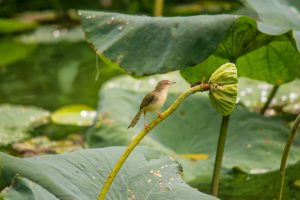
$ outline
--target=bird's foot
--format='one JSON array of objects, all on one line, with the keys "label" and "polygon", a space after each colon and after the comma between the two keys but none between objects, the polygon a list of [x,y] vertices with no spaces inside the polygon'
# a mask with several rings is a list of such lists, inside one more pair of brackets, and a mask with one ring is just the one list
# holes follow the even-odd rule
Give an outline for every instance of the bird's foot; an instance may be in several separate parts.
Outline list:
[{"label": "bird's foot", "polygon": [[146,124],[144,124],[144,128],[148,131],[150,131],[150,127],[151,129],[150,125]]},{"label": "bird's foot", "polygon": [[162,113],[158,112],[156,112],[159,118],[164,119],[164,115],[163,117]]}]

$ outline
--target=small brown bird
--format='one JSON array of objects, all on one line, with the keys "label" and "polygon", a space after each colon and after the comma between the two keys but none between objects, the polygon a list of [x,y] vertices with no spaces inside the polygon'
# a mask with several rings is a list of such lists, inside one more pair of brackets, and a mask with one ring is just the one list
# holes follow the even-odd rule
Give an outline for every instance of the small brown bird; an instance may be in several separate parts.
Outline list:
[{"label": "small brown bird", "polygon": [[168,80],[161,80],[163,81],[159,81],[154,90],[148,94],[144,97],[141,104],[140,105],[139,111],[135,116],[128,127],[128,128],[133,127],[137,124],[138,120],[139,120],[142,113],[144,114],[144,125],[147,129],[148,127],[148,126],[145,121],[145,117],[147,112],[157,112],[158,116],[162,117],[162,115],[158,110],[162,107],[165,102],[167,98],[168,90],[170,85],[176,83]]}]

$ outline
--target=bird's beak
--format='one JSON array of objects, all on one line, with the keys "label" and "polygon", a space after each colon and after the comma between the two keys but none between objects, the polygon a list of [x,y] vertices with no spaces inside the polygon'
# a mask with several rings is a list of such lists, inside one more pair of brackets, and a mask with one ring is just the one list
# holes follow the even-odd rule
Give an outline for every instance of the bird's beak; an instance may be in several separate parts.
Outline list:
[{"label": "bird's beak", "polygon": [[170,85],[177,83],[175,82],[171,82]]}]

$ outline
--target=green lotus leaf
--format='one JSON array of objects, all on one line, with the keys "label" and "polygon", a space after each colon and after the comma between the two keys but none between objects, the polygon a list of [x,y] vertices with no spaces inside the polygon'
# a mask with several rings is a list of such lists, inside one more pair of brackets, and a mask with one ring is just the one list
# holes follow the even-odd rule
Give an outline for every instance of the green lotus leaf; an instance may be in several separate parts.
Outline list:
[{"label": "green lotus leaf", "polygon": [[81,17],[82,27],[85,33],[87,41],[92,45],[94,49],[101,57],[104,60],[111,65],[117,65],[123,68],[130,74],[145,75],[172,71],[193,66],[204,60],[215,51],[219,43],[223,41],[226,36],[228,31],[236,19],[234,15],[227,15],[179,17],[158,17],[134,16],[115,13],[103,12],[79,11]]},{"label": "green lotus leaf", "polygon": [[275,0],[271,1],[251,0],[243,0],[244,4],[249,7],[253,9],[257,14],[260,19],[264,23],[258,23],[258,27],[261,31],[272,34],[275,30],[278,32],[284,32],[288,30],[293,30],[293,36],[296,42],[297,47],[300,52],[300,23],[299,16],[300,6],[299,1],[291,1]]},{"label": "green lotus leaf", "polygon": [[[274,84],[282,84],[291,81],[300,75],[300,70],[296,67],[300,61],[300,55],[295,44],[295,36],[291,30],[287,29],[280,31],[271,29],[267,31],[263,31],[259,28],[259,24],[253,19],[247,16],[225,15],[204,15],[185,17],[159,17],[135,16],[116,13],[102,12],[80,11],[82,27],[87,40],[104,61],[113,66],[117,65],[123,68],[128,74],[146,75],[162,73],[177,70],[181,70],[192,75],[184,76],[190,82],[195,79],[199,81],[211,76],[209,73],[214,71],[214,67],[219,65],[210,65],[206,63],[217,63],[221,60],[226,60],[223,62],[235,62],[238,68],[239,76],[245,76],[258,80],[262,80]],[[193,73],[188,70],[192,71],[197,70],[205,73]]]},{"label": "green lotus leaf", "polygon": [[237,75],[237,71],[236,66],[232,63],[226,63],[217,69],[212,75],[209,81],[210,87],[211,87],[209,95],[212,104],[215,110],[225,116],[229,115],[233,110],[235,106],[237,97],[237,81],[238,83]]},{"label": "green lotus leaf", "polygon": [[[22,200],[26,199],[31,200],[35,199],[44,200],[94,200],[96,199],[107,176],[123,151],[124,147],[107,147],[109,148],[92,149],[84,150],[58,155],[49,155],[26,158],[18,158],[0,152],[1,167],[0,170],[0,190],[3,189],[0,195],[5,200]],[[200,192],[182,181],[182,169],[180,165],[170,158],[157,151],[147,148],[136,148],[122,167],[119,173],[107,194],[106,200],[126,200],[130,199],[145,200],[167,200],[165,199],[180,200],[184,199],[193,200],[217,200],[217,198]]]}]

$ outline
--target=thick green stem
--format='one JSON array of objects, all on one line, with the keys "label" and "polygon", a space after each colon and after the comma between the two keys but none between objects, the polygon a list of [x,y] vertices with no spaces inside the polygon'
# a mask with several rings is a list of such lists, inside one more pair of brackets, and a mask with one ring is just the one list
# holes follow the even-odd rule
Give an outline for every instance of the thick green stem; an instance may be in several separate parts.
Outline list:
[{"label": "thick green stem", "polygon": [[191,88],[185,92],[180,95],[171,105],[168,109],[163,112],[162,115],[164,117],[158,117],[150,123],[148,127],[141,130],[138,134],[127,147],[119,159],[110,173],[103,186],[98,198],[98,200],[104,200],[107,193],[112,183],[118,172],[127,158],[133,150],[146,135],[157,125],[166,118],[178,108],[178,107],[183,101],[186,98],[190,95],[197,92],[206,91],[210,89],[208,84],[202,84]]},{"label": "thick green stem", "polygon": [[153,15],[156,16],[162,16],[163,12],[164,2],[164,0],[155,0],[154,7],[154,11]]},{"label": "thick green stem", "polygon": [[227,133],[230,116],[230,115],[226,116],[223,116],[222,121],[219,137],[217,151],[215,161],[213,177],[211,188],[211,193],[212,195],[217,196],[218,194],[219,185],[221,174],[222,163],[224,151],[226,140]]},{"label": "thick green stem", "polygon": [[260,114],[264,115],[266,110],[267,110],[270,105],[272,101],[272,100],[276,94],[278,90],[279,86],[280,85],[275,85],[270,92],[266,102],[260,112]]},{"label": "thick green stem", "polygon": [[277,200],[281,200],[282,199],[284,182],[285,173],[287,160],[290,149],[298,129],[300,122],[300,114],[299,114],[294,122],[288,138],[288,140],[284,149],[281,161],[280,169],[279,174],[278,186],[277,195]]}]

